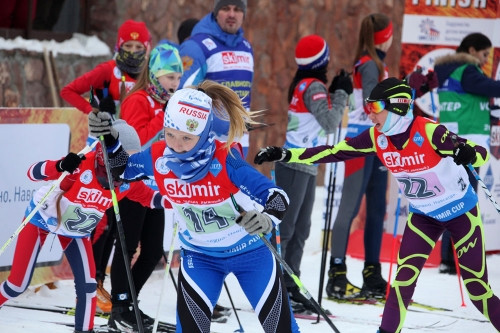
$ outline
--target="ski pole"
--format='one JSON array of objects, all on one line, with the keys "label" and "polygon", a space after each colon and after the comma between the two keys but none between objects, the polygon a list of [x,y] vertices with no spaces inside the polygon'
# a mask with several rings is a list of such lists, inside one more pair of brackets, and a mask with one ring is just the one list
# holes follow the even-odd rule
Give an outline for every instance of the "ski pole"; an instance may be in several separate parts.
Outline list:
[{"label": "ski pole", "polygon": [[491,192],[488,189],[486,185],[482,180],[477,172],[471,164],[469,164],[471,163],[467,164],[468,169],[469,169],[484,191],[488,198],[492,203],[498,212],[500,213],[500,206],[492,196]]},{"label": "ski pole", "polygon": [[126,271],[133,305],[139,333],[144,333],[144,330],[141,316],[139,311],[136,291],[134,282],[132,276],[129,257],[128,254],[125,239],[125,234],[122,222],[120,216],[119,208],[113,180],[109,163],[108,154],[105,142],[104,136],[102,134],[98,139],[101,144],[108,183],[115,215],[119,241],[121,247]]},{"label": "ski pole", "polygon": [[[472,174],[478,182],[487,196],[490,201],[494,206],[499,214],[500,212],[500,207],[499,205],[493,197],[491,193],[488,189],[486,185],[482,180],[477,172],[474,168],[471,163],[469,163],[463,168],[467,167]],[[453,143],[454,142],[455,146],[457,146],[456,138],[455,134],[452,138]]]},{"label": "ski pole", "polygon": [[237,310],[232,299],[229,289],[225,281],[224,282],[224,286],[227,293],[232,307],[239,325],[239,329],[238,329],[233,332],[245,332],[243,328],[238,315]]},{"label": "ski pole", "polygon": [[[177,281],[176,280],[171,269],[169,271],[169,275],[171,279],[176,292],[178,291]],[[164,258],[165,262],[167,262],[169,261],[165,253],[162,253],[162,257]]]},{"label": "ski pole", "polygon": [[[322,253],[320,267],[320,276],[318,292],[318,302],[321,307],[323,289],[324,283],[324,277],[326,269],[326,263],[328,248],[330,241],[331,220],[332,214],[335,191],[337,170],[337,163],[335,163],[333,173],[332,170],[332,166],[330,163],[329,180],[327,191],[327,195],[325,217],[324,230],[324,234],[322,248]],[[337,144],[340,138],[341,130],[342,126],[342,122],[340,122],[338,127],[338,131],[336,135],[333,140],[335,146]],[[320,319],[319,313],[318,315],[316,323],[319,323]]]},{"label": "ski pole", "polygon": [[173,284],[176,291],[177,293],[178,289],[177,283],[173,274],[172,270],[170,270],[169,273],[170,276]]},{"label": "ski pole", "polygon": [[[301,292],[311,303],[314,307],[323,317],[335,333],[341,333],[325,312],[316,301],[309,292],[299,278],[277,252],[277,251],[264,234],[259,234],[260,239],[261,239],[271,252],[275,258],[282,266],[294,281],[299,288]],[[232,202],[237,211],[241,214],[245,214],[247,212],[241,208],[237,203],[233,195],[231,195]]]},{"label": "ski pole", "polygon": [[[430,96],[431,104],[433,115],[433,120],[436,121],[437,121],[437,109],[435,103],[433,91],[433,89],[431,89],[429,90]],[[431,68],[430,70],[429,68],[428,72],[432,72]]]},{"label": "ski pole", "polygon": [[[282,252],[281,249],[281,242],[280,229],[279,225],[276,225],[275,228],[275,232],[276,248],[279,255],[281,256]],[[273,163],[273,167],[270,172],[273,183],[276,184],[275,168]]]},{"label": "ski pole", "polygon": [[[9,238],[6,242],[0,249],[0,257],[6,249],[10,244],[18,235],[31,219],[39,210],[43,204],[54,190],[59,186],[62,181],[70,172],[64,171],[57,180],[54,181],[49,189],[46,193],[36,205],[32,211],[27,215],[20,225],[16,230]],[[90,146],[86,146],[77,154],[81,156],[86,154],[94,148],[97,143],[97,141]]]},{"label": "ski pole", "polygon": [[395,213],[395,219],[393,231],[392,250],[391,249],[389,272],[388,277],[388,281],[386,289],[386,294],[385,296],[387,300],[388,298],[391,286],[392,267],[394,262],[394,258],[396,254],[397,243],[397,233],[400,210],[401,196],[401,191],[402,190],[398,189],[398,194],[397,205]]},{"label": "ski pole", "polygon": [[292,270],[288,265],[278,254],[276,250],[263,234],[258,235],[264,243],[270,250],[274,256],[282,266],[285,270],[292,278],[296,284],[299,288],[301,292],[311,303],[314,307],[323,317],[327,322],[334,332],[339,333],[340,332],[325,312],[316,301],[312,296],[298,277]]},{"label": "ski pole", "polygon": [[171,262],[173,257],[175,241],[177,233],[178,226],[178,222],[176,220],[174,223],[171,242],[165,268],[165,273],[161,290],[159,302],[155,318],[153,329],[153,333],[156,333],[158,328],[159,320],[159,312],[162,302],[164,294],[164,290],[165,290],[168,279],[168,275],[170,270]]}]

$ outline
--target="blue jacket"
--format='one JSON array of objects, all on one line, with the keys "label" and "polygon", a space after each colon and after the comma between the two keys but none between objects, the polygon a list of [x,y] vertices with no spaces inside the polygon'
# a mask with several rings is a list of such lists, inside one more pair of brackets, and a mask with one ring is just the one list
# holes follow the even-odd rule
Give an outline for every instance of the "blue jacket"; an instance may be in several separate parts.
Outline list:
[{"label": "blue jacket", "polygon": [[[200,20],[193,30],[190,38],[184,41],[179,48],[180,55],[183,61],[184,73],[181,79],[180,88],[198,84],[204,80],[213,80],[229,87],[239,95],[245,108],[249,109],[251,100],[251,87],[253,79],[254,62],[253,57],[253,50],[250,44],[243,36],[243,29],[239,29],[236,34],[230,34],[223,31],[216,21],[214,15],[210,13]],[[227,134],[229,127],[229,123],[215,118],[214,130],[219,137]]]}]

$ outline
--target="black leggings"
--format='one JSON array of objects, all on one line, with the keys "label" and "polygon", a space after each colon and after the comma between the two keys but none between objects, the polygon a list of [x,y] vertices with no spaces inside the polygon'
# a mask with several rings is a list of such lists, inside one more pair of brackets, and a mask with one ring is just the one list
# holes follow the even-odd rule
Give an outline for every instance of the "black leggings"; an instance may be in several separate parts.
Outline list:
[{"label": "black leggings", "polygon": [[[164,210],[147,208],[136,202],[124,198],[119,203],[120,215],[124,230],[126,246],[129,260],[133,257],[140,243],[140,253],[131,269],[136,293],[138,294],[157,265],[163,254],[164,214]],[[111,278],[112,296],[124,293],[129,293],[129,287],[123,258],[123,254],[117,232],[115,244],[115,251],[111,268]]]},{"label": "black leggings", "polygon": [[[96,229],[95,228],[92,234],[92,247],[94,255],[96,268],[96,280],[104,281],[106,276],[106,271],[107,267],[112,251],[114,243],[116,229],[115,216],[113,209],[113,206],[106,211],[107,220],[105,223],[107,224],[104,230],[97,240],[95,236]],[[102,219],[99,223],[103,223]]]}]

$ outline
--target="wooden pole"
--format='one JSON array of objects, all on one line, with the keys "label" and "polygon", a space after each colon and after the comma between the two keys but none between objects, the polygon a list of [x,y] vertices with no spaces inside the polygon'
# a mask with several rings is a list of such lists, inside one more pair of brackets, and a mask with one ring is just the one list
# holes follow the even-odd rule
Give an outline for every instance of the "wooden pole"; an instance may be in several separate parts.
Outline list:
[{"label": "wooden pole", "polygon": [[55,107],[59,107],[60,105],[59,106],[58,92],[55,85],[53,73],[50,59],[49,58],[49,53],[45,47],[43,51],[44,56],[44,60],[47,72],[48,79],[50,88],[53,105]]}]

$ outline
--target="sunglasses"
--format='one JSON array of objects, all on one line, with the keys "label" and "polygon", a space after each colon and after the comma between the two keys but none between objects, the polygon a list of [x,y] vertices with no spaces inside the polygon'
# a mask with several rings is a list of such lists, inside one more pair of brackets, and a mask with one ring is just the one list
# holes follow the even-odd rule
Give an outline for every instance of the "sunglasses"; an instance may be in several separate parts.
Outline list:
[{"label": "sunglasses", "polygon": [[392,98],[388,100],[369,100],[368,97],[365,101],[365,106],[369,113],[379,114],[377,113],[379,113],[386,108],[386,105],[393,103],[410,104],[410,106],[413,101],[412,99],[402,98]]}]

